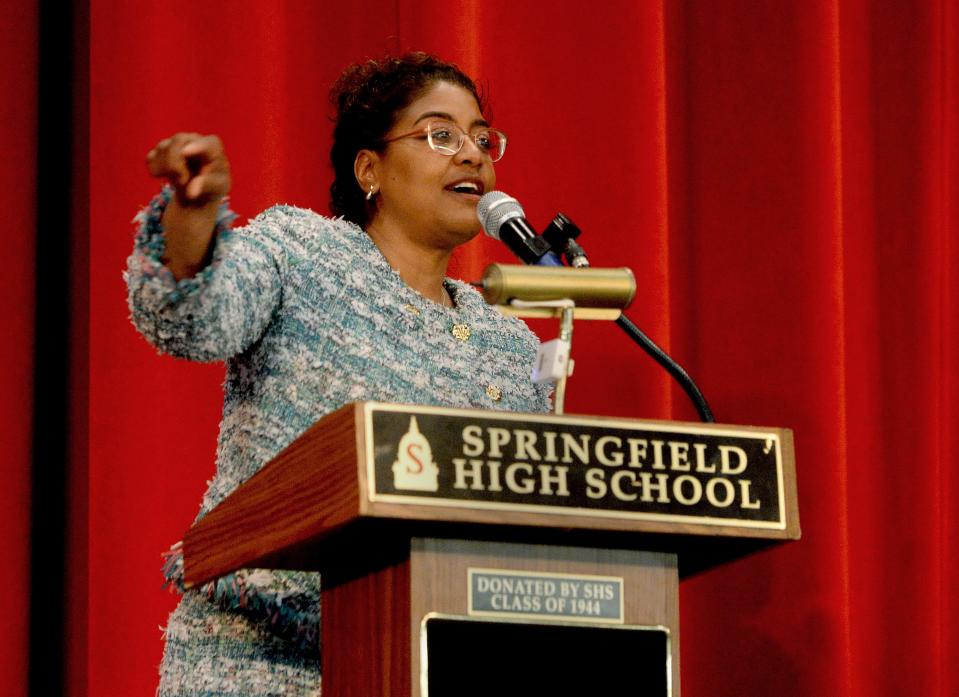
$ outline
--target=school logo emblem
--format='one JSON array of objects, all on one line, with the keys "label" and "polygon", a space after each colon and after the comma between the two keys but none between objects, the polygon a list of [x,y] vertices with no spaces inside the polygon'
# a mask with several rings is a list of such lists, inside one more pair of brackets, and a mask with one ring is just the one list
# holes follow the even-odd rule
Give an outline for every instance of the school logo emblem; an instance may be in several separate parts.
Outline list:
[{"label": "school logo emblem", "polygon": [[435,492],[439,489],[438,476],[439,470],[432,457],[432,449],[426,438],[420,433],[415,416],[411,416],[409,430],[401,439],[398,447],[397,458],[392,467],[394,478],[394,488],[398,490],[410,490]]}]

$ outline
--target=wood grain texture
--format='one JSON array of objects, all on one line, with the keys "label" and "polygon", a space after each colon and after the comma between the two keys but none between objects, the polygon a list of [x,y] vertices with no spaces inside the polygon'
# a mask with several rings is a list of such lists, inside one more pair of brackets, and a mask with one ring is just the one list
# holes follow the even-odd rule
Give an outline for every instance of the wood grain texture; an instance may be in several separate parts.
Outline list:
[{"label": "wood grain texture", "polygon": [[271,559],[282,558],[284,552],[325,537],[332,531],[358,516],[359,506],[358,469],[362,464],[357,452],[356,437],[357,406],[349,405],[329,415],[312,427],[190,529],[184,539],[184,573],[186,586],[195,585],[245,566],[268,566]]},{"label": "wood grain texture", "polygon": [[410,562],[408,557],[399,563],[322,591],[322,659],[323,693],[343,697],[389,697],[409,694],[411,667],[410,654]]}]

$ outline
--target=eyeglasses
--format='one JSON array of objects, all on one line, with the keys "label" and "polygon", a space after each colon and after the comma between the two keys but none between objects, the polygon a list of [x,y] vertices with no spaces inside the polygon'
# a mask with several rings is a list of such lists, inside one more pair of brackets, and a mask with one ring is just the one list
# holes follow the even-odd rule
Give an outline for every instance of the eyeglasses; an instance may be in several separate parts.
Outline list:
[{"label": "eyeglasses", "polygon": [[386,139],[383,143],[389,143],[400,139],[424,134],[432,150],[447,156],[453,156],[461,150],[468,136],[473,141],[477,148],[493,162],[499,161],[504,155],[507,143],[507,136],[497,129],[484,129],[468,135],[457,125],[451,122],[443,120],[431,120],[424,126],[413,131]]}]

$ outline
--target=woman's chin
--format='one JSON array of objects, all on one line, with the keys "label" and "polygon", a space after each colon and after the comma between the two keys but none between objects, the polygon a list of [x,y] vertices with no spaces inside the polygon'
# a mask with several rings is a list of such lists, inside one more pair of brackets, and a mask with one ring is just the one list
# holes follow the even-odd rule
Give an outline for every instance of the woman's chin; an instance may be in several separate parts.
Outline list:
[{"label": "woman's chin", "polygon": [[453,247],[457,247],[467,243],[474,239],[480,232],[480,228],[470,229],[461,229],[463,228],[448,231],[448,237],[450,240]]},{"label": "woman's chin", "polygon": [[469,207],[463,207],[459,210],[449,211],[442,226],[449,238],[457,240],[456,244],[462,244],[471,240],[483,231],[476,215],[475,206]]}]

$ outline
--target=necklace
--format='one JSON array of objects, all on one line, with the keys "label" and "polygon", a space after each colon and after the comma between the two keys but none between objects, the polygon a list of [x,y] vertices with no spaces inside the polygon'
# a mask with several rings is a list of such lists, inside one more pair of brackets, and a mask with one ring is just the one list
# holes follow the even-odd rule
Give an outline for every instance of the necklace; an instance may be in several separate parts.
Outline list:
[{"label": "necklace", "polygon": [[[452,299],[452,295],[444,285],[440,296],[438,300],[434,300],[421,296],[419,297],[426,299],[427,301],[444,308],[455,309],[455,304]],[[406,310],[417,316],[421,315],[420,303],[414,303],[408,302],[403,306]]]}]

